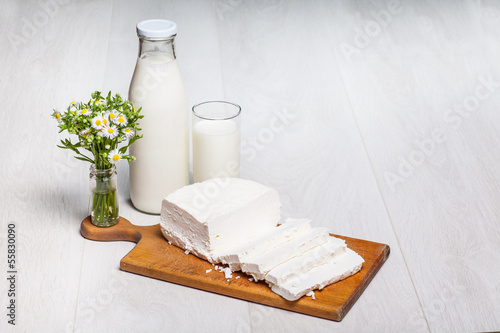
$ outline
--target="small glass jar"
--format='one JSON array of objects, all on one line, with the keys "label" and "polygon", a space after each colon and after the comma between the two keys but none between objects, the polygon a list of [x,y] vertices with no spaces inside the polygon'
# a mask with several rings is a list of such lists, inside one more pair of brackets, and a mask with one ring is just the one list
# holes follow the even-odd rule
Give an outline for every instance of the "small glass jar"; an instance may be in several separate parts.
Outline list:
[{"label": "small glass jar", "polygon": [[96,169],[93,163],[90,168],[90,198],[89,207],[92,224],[99,227],[108,227],[117,224],[119,220],[119,206],[117,186],[117,176],[116,167],[114,166],[108,169]]}]

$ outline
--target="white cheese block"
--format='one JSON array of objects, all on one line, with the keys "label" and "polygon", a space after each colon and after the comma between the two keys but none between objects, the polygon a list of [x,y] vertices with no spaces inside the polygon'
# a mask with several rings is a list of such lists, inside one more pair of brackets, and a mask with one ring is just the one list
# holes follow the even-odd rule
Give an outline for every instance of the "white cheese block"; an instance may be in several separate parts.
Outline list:
[{"label": "white cheese block", "polygon": [[270,250],[286,242],[303,235],[307,234],[311,229],[310,224],[310,220],[304,219],[295,219],[287,218],[284,224],[270,230],[261,237],[248,244],[244,244],[225,255],[220,258],[223,264],[228,264],[232,271],[236,271],[241,269],[241,263],[247,261],[251,258]]},{"label": "white cheese block", "polygon": [[269,283],[272,291],[280,295],[287,300],[292,301],[296,300],[313,290],[317,289],[321,289],[328,285],[346,278],[358,272],[361,268],[364,261],[362,257],[355,252],[349,249],[347,249],[345,253],[335,258],[330,262],[312,269],[306,273],[292,279],[283,284],[275,284]]},{"label": "white cheese block", "polygon": [[329,235],[327,228],[315,228],[306,234],[276,247],[259,255],[249,259],[248,261],[241,264],[242,271],[253,276],[255,280],[262,280],[268,272],[277,266],[297,256],[299,256],[304,252],[322,244],[328,241]]},{"label": "white cheese block", "polygon": [[166,239],[175,245],[213,263],[220,262],[219,255],[261,236],[278,225],[280,221],[280,204],[278,193],[273,189],[252,181],[236,178],[214,178],[201,183],[196,183],[182,188],[173,192],[163,200],[160,221],[161,230]]},{"label": "white cheese block", "polygon": [[326,243],[316,247],[272,269],[265,277],[266,282],[274,284],[283,284],[302,275],[312,269],[332,261],[332,259],[341,255],[346,252],[346,245],[344,240],[335,237],[331,237]]}]

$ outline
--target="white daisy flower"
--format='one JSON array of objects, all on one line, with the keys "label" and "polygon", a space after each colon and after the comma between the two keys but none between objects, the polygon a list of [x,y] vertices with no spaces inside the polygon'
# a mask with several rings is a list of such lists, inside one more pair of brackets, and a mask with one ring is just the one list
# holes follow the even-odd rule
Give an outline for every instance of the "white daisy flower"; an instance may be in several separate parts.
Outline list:
[{"label": "white daisy flower", "polygon": [[128,123],[128,121],[125,115],[121,114],[119,114],[114,122],[116,124],[122,126],[126,126]]},{"label": "white daisy flower", "polygon": [[59,123],[61,123],[61,115],[59,111],[54,110],[54,111],[52,115],[58,122]]},{"label": "white daisy flower", "polygon": [[102,119],[103,123],[105,126],[109,126],[110,125],[109,120],[107,113],[106,113],[102,115]]},{"label": "white daisy flower", "polygon": [[112,139],[113,139],[118,136],[119,133],[117,128],[115,127],[117,126],[106,126],[102,132],[102,136]]},{"label": "white daisy flower", "polygon": [[108,159],[110,163],[114,164],[121,159],[122,155],[123,154],[120,154],[118,149],[116,149],[112,151],[108,154]]},{"label": "white daisy flower", "polygon": [[116,124],[116,119],[119,114],[116,110],[111,110],[106,112],[107,118],[112,122]]},{"label": "white daisy flower", "polygon": [[87,129],[84,129],[78,133],[84,138],[86,138],[87,135],[89,135],[87,134],[91,132],[91,129],[89,128],[85,128]]},{"label": "white daisy flower", "polygon": [[92,112],[90,110],[86,109],[83,109],[79,111],[79,114],[82,115],[87,116],[91,116]]},{"label": "white daisy flower", "polygon": [[92,127],[97,130],[101,130],[106,124],[104,117],[100,114],[99,114],[92,118]]},{"label": "white daisy flower", "polygon": [[135,133],[134,129],[130,128],[130,127],[123,129],[123,131],[125,135],[126,138],[129,139],[133,137]]}]

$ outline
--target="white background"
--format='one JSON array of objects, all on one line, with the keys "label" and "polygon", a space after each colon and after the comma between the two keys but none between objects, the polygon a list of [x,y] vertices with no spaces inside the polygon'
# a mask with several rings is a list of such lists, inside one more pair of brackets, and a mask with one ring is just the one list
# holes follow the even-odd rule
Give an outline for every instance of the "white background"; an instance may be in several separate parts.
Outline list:
[{"label": "white background", "polygon": [[[489,331],[500,328],[500,222],[500,153],[498,147],[500,128],[500,3],[493,1],[253,1],[231,0],[205,1],[35,1],[3,0],[0,5],[1,56],[0,177],[0,331],[33,332],[333,332],[442,332]],[[233,299],[120,271],[119,260],[135,246],[130,242],[90,242],[79,235],[80,222],[88,213],[88,165],[55,146],[64,135],[57,133],[57,123],[50,116],[53,108],[64,108],[73,100],[89,100],[92,90],[114,91],[126,97],[137,54],[136,22],[150,18],[168,18],[178,23],[177,55],[188,91],[190,105],[210,99],[224,99],[241,104],[243,143],[241,176],[278,189],[286,217],[310,217],[316,226],[328,226],[333,233],[390,244],[392,255],[342,322],[338,323]],[[7,325],[6,241],[7,223],[15,222],[18,233],[17,327]],[[118,167],[121,215],[138,225],[158,224],[158,216],[140,214],[131,205],[128,193],[128,167],[125,162]]]}]

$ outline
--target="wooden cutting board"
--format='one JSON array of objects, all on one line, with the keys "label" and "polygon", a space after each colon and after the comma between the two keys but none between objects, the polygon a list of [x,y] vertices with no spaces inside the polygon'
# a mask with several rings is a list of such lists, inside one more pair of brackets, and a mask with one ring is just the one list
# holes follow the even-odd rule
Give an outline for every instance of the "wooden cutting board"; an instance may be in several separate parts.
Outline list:
[{"label": "wooden cutting board", "polygon": [[[356,301],[389,256],[390,249],[388,245],[369,241],[334,235],[345,240],[348,247],[355,251],[363,257],[365,261],[361,270],[353,276],[324,288],[320,291],[315,291],[315,301],[310,297],[303,297],[295,302],[288,301],[273,292],[264,281],[251,282],[246,274],[239,272],[234,272],[232,278],[226,279],[224,273],[215,270],[212,264],[191,254],[185,254],[183,250],[168,243],[161,233],[159,224],[151,226],[137,226],[132,224],[126,219],[121,216],[118,225],[107,228],[100,228],[91,224],[90,217],[86,217],[81,223],[81,233],[85,238],[98,241],[131,241],[138,244],[119,262],[121,270],[220,294],[331,320],[340,321]],[[209,269],[213,270],[207,273]]]}]

